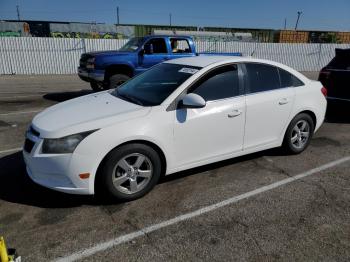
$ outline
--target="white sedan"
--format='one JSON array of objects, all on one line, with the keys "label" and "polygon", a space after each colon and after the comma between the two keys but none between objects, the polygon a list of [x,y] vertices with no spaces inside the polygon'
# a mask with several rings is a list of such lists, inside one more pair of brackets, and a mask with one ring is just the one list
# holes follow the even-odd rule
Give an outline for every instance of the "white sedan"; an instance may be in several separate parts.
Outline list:
[{"label": "white sedan", "polygon": [[326,108],[326,89],[318,82],[310,80],[296,71],[284,65],[270,61],[241,57],[200,57],[182,58],[159,64],[116,89],[88,95],[58,104],[47,109],[35,116],[26,134],[26,139],[23,152],[28,174],[34,182],[52,189],[72,194],[93,194],[98,190],[120,199],[127,200],[139,198],[151,190],[157,182],[160,176],[211,163],[259,151],[282,146],[289,152],[294,154],[302,152],[308,145],[314,133],[323,124]]}]

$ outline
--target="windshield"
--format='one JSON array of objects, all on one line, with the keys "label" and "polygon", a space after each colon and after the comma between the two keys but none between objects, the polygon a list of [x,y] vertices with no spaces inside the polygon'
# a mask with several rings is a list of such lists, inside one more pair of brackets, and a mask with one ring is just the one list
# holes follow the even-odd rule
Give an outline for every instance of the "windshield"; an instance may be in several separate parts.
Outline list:
[{"label": "windshield", "polygon": [[163,63],[153,67],[135,78],[130,80],[114,90],[111,94],[124,100],[144,106],[152,106],[159,105],[174,91],[186,80],[200,69],[200,67],[196,67],[176,64]]},{"label": "windshield", "polygon": [[133,52],[137,50],[142,44],[143,42],[143,38],[141,37],[134,37],[136,38],[131,38],[124,46],[119,49],[119,51],[126,52]]}]

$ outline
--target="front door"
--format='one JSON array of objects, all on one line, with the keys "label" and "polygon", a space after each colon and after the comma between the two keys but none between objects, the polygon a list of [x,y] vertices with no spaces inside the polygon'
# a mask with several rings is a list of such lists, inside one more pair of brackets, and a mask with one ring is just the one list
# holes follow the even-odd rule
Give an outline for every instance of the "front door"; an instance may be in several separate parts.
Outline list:
[{"label": "front door", "polygon": [[166,43],[164,38],[152,38],[145,43],[144,48],[146,51],[144,54],[140,55],[139,60],[139,67],[140,65],[139,71],[143,71],[146,70],[156,64],[160,63],[169,59],[169,55]]},{"label": "front door", "polygon": [[199,80],[193,87],[188,90],[188,93],[195,93],[201,96],[205,99],[207,104],[204,108],[196,109],[177,109],[175,112],[174,137],[174,151],[176,162],[179,166],[184,166],[208,160],[215,160],[216,157],[221,157],[242,150],[243,143],[245,116],[245,98],[241,94],[241,90],[239,83],[237,65],[229,65],[215,69]]}]

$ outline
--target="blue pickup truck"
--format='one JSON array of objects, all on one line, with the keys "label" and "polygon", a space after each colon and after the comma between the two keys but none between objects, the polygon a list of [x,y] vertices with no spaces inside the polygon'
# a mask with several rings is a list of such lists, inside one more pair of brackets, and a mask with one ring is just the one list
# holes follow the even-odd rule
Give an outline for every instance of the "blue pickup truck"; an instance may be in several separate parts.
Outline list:
[{"label": "blue pickup truck", "polygon": [[80,61],[78,69],[78,74],[81,79],[90,83],[91,87],[94,91],[98,91],[107,89],[114,88],[126,81],[130,78],[146,70],[154,65],[167,60],[184,57],[188,57],[202,55],[226,55],[241,56],[241,53],[197,53],[193,39],[188,36],[173,35],[173,36],[150,35],[143,37],[136,37],[129,40],[123,47],[116,51],[105,51],[85,53],[81,55]]}]

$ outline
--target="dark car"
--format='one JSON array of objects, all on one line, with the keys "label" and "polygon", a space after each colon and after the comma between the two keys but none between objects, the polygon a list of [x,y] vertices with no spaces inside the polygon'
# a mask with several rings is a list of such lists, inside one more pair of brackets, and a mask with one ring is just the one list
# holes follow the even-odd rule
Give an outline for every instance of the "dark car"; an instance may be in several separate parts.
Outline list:
[{"label": "dark car", "polygon": [[319,80],[326,88],[328,92],[327,96],[329,113],[331,114],[335,113],[337,114],[341,114],[350,109],[350,49],[335,49],[336,56],[330,61],[330,63],[321,70],[319,76]]}]

